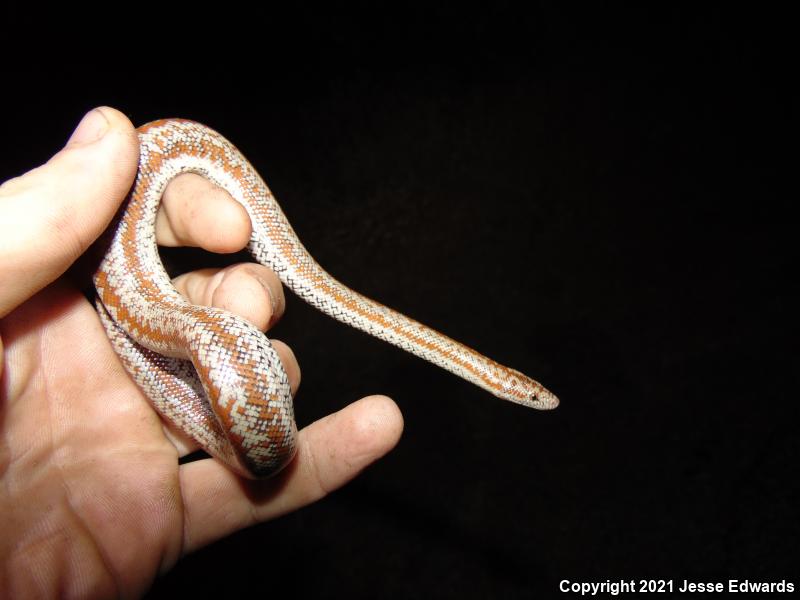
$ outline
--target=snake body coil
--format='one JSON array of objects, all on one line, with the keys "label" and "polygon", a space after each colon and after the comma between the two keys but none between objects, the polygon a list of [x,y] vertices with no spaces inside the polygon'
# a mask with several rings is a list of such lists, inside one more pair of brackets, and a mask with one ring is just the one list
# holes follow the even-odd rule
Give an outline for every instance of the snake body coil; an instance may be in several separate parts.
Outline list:
[{"label": "snake body coil", "polygon": [[258,262],[271,268],[288,288],[316,308],[342,322],[395,345],[484,388],[500,398],[539,409],[555,408],[559,400],[533,379],[484,357],[475,351],[344,286],[324,271],[304,248],[265,183],[236,148],[216,132],[200,124],[183,120],[162,120],[140,127],[140,163],[136,181],[104,259],[95,276],[98,312],[109,337],[128,372],[165,418],[197,441],[207,451],[243,476],[262,477],[276,473],[294,457],[297,433],[288,378],[272,345],[263,333],[243,319],[220,309],[192,305],[175,290],[161,263],[155,239],[155,221],[162,194],[172,177],[188,172],[200,174],[221,187],[246,208],[252,222],[251,253]]}]

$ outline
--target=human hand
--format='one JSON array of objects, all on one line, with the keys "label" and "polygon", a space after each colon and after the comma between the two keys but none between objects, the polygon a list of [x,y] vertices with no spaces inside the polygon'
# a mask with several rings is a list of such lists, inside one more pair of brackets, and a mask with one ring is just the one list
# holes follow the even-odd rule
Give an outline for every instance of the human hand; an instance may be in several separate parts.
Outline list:
[{"label": "human hand", "polygon": [[[296,460],[275,478],[265,481],[242,480],[211,458],[179,465],[178,459],[197,447],[164,424],[122,368],[91,305],[62,274],[106,228],[134,179],[138,157],[138,140],[132,125],[122,114],[108,107],[89,112],[66,147],[41,167],[0,186],[0,530],[0,588],[13,598],[63,596],[74,597],[139,596],[183,555],[245,527],[285,514],[316,500],[344,484],[396,445],[402,430],[402,416],[393,401],[381,396],[366,397],[300,431]],[[245,211],[224,192],[198,176],[184,175],[169,184],[158,218],[157,235],[160,244],[200,246],[214,252],[231,252],[243,248],[250,236],[250,224]],[[283,290],[275,274],[264,267],[248,263],[221,270],[202,270],[176,278],[175,286],[193,302],[229,309],[266,330],[283,314]],[[287,345],[273,341],[295,392],[301,372]]]}]

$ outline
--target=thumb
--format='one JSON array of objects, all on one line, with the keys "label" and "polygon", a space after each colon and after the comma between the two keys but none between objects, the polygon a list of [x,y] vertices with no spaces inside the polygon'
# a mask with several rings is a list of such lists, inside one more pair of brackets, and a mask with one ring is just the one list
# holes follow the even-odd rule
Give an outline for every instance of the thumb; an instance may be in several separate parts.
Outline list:
[{"label": "thumb", "polygon": [[86,114],[65,147],[44,165],[0,185],[0,318],[61,275],[106,228],[132,185],[138,162],[138,138],[130,121],[119,111],[102,106]]}]

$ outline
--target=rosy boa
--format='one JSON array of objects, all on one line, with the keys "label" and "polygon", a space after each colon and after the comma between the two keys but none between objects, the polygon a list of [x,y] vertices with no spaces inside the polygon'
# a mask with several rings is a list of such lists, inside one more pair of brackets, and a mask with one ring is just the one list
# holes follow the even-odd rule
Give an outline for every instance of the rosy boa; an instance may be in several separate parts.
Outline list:
[{"label": "rosy boa", "polygon": [[185,172],[199,173],[222,188],[245,207],[252,222],[251,253],[258,262],[271,268],[288,288],[316,308],[342,322],[388,342],[437,365],[507,400],[538,409],[555,408],[559,400],[535,380],[489,359],[466,346],[349,289],[324,271],[302,245],[266,184],[236,148],[216,132],[200,124],[184,120],[160,120],[139,128],[140,162],[137,177],[106,254],[94,278],[98,296],[97,309],[114,348],[130,375],[166,419],[195,440],[202,448],[244,477],[264,477],[276,473],[294,457],[297,434],[289,380],[271,343],[261,331],[241,318],[221,309],[192,305],[176,291],[163,267],[156,244],[155,221],[162,195],[170,179]]}]

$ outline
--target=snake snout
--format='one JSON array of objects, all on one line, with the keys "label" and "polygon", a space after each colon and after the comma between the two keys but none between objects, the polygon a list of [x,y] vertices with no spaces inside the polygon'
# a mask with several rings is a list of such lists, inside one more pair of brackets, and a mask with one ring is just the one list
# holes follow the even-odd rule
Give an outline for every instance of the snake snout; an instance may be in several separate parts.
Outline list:
[{"label": "snake snout", "polygon": [[535,408],[542,410],[550,410],[556,408],[560,402],[556,396],[547,390],[541,389],[531,394],[530,399],[531,405]]}]

